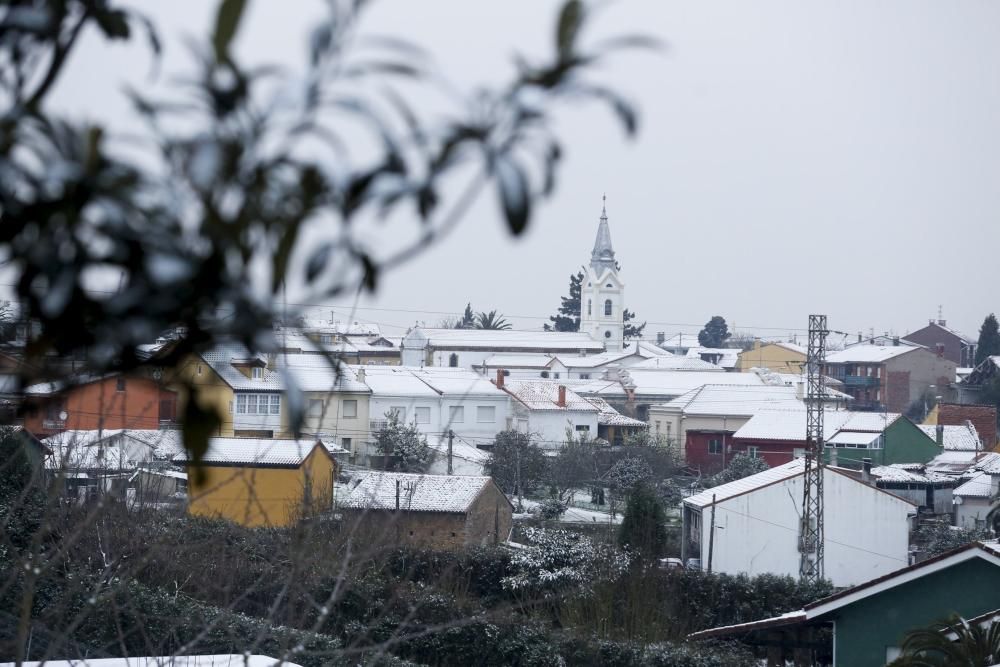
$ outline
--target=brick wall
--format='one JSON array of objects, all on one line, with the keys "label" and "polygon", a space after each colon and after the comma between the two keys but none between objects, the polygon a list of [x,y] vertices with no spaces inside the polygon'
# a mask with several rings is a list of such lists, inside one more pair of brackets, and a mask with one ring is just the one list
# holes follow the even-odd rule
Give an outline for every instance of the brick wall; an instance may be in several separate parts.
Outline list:
[{"label": "brick wall", "polygon": [[466,544],[471,546],[495,544],[506,540],[511,532],[512,524],[512,507],[506,498],[493,483],[487,485],[469,508],[465,524]]},{"label": "brick wall", "polygon": [[910,371],[888,371],[887,378],[884,403],[890,412],[904,412],[909,405],[911,400],[910,383]]},{"label": "brick wall", "polygon": [[967,421],[971,421],[979,434],[985,449],[993,449],[997,441],[997,407],[988,405],[965,405],[950,403],[941,403],[939,406],[938,423],[944,425],[962,425]]}]

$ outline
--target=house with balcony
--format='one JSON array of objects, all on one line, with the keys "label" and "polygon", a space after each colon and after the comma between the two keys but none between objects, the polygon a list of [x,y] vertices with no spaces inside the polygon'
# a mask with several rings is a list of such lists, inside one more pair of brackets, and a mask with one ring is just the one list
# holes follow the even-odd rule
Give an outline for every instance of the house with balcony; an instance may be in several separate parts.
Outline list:
[{"label": "house with balcony", "polygon": [[956,375],[957,364],[944,357],[941,351],[934,352],[925,347],[900,343],[896,340],[896,344],[880,345],[861,343],[827,354],[824,373],[844,384],[844,391],[853,397],[852,406],[853,410],[905,412],[927,398],[929,391],[933,401],[938,396],[947,399]]}]

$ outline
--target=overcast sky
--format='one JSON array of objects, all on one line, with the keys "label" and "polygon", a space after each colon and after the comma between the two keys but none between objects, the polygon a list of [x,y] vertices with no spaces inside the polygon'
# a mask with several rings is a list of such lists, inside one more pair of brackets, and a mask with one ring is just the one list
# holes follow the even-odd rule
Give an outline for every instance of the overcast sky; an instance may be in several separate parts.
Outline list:
[{"label": "overcast sky", "polygon": [[[643,116],[639,139],[628,143],[612,117],[602,107],[560,115],[566,156],[556,196],[539,211],[528,234],[515,241],[506,234],[494,197],[488,195],[453,234],[414,262],[385,277],[377,298],[363,300],[355,318],[387,325],[432,324],[470,301],[478,309],[499,309],[521,328],[538,328],[555,309],[573,271],[588,260],[605,192],[612,235],[626,287],[626,305],[650,322],[646,334],[691,329],[718,313],[739,329],[773,336],[804,328],[810,312],[827,313],[832,329],[906,332],[924,325],[941,304],[948,323],[975,336],[985,314],[999,309],[1000,191],[1000,3],[983,1],[720,2],[623,1],[606,9],[587,37],[642,31],[665,40],[669,48],[661,55],[629,55],[615,61],[600,74],[637,103]],[[382,0],[368,16],[368,30],[403,35],[429,48],[451,78],[464,85],[505,80],[515,49],[538,54],[550,47],[555,2],[524,1]],[[55,90],[54,106],[72,115],[124,127],[128,110],[119,92],[122,84],[147,85],[150,62],[139,45],[112,48],[90,35]],[[320,1],[255,1],[237,49],[250,59],[302,63],[310,24],[323,13]],[[181,37],[207,35],[215,4],[202,0],[140,3],[161,27],[168,47],[163,71],[178,72],[186,61]]]}]

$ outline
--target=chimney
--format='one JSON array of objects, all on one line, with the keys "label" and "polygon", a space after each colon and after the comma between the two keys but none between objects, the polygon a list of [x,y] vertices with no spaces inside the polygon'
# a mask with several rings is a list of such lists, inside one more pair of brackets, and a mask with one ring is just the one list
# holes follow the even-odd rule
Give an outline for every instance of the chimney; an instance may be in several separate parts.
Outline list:
[{"label": "chimney", "polygon": [[872,462],[871,458],[862,458],[862,481],[867,484],[871,484],[872,479],[871,474]]},{"label": "chimney", "polygon": [[665,341],[665,332],[660,331],[662,332],[657,332],[656,337],[656,342],[658,345],[662,345]]},{"label": "chimney", "polygon": [[937,424],[935,430],[935,440],[938,446],[943,448],[944,430],[944,425],[940,424]]},{"label": "chimney", "polygon": [[363,383],[366,381],[366,372],[364,368],[357,368],[356,375],[357,381]]},{"label": "chimney", "polygon": [[558,390],[558,398],[557,405],[560,407],[566,407],[567,404],[566,399],[566,386],[562,385],[559,385]]},{"label": "chimney", "polygon": [[942,319],[940,319],[936,322],[941,326],[944,327],[946,326],[946,320]]},{"label": "chimney", "polygon": [[502,389],[504,386],[504,369],[497,369],[496,378],[495,384],[498,389]]},{"label": "chimney", "polygon": [[892,338],[892,342],[893,346],[899,346],[900,342],[899,336],[895,336]]},{"label": "chimney", "polygon": [[858,332],[857,338],[857,342],[859,343],[863,342],[863,336],[861,332]]},{"label": "chimney", "polygon": [[796,382],[795,389],[796,399],[805,401],[805,383],[800,381]]}]

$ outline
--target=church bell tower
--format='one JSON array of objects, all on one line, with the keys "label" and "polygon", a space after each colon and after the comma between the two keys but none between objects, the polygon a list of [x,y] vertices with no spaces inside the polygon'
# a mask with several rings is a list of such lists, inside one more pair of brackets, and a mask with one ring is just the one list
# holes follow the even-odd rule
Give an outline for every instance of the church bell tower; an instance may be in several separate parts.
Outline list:
[{"label": "church bell tower", "polygon": [[587,333],[596,340],[604,343],[608,352],[621,352],[624,347],[624,285],[619,278],[618,269],[612,244],[606,209],[606,196],[604,203],[589,267],[587,265],[581,288],[581,318],[580,331]]}]

